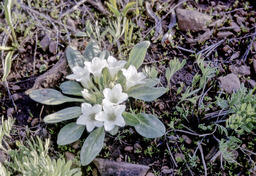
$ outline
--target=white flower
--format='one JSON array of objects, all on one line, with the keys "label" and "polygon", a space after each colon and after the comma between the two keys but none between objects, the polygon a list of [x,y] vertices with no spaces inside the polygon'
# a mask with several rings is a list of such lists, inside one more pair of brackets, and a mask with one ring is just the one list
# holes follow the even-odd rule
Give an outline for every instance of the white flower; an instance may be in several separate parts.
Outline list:
[{"label": "white flower", "polygon": [[142,84],[146,82],[143,80],[147,77],[141,72],[137,72],[137,69],[134,67],[136,66],[130,65],[128,69],[122,69],[123,74],[126,78],[126,88],[129,89],[129,88],[134,86],[138,84]]},{"label": "white flower", "polygon": [[91,132],[95,127],[99,127],[103,126],[103,123],[95,119],[96,115],[101,112],[102,112],[102,106],[98,104],[97,104],[93,106],[90,104],[86,103],[82,103],[82,112],[83,114],[77,119],[76,123],[79,125],[85,125],[88,132]]},{"label": "white flower", "polygon": [[118,60],[113,57],[113,56],[109,56],[107,60],[108,64],[108,68],[111,76],[113,79],[114,77],[118,72],[118,71],[122,69],[126,63],[126,61],[122,61],[122,60],[120,61],[116,61]]},{"label": "white flower", "polygon": [[98,57],[94,57],[96,58],[93,58],[91,62],[85,61],[84,64],[86,68],[87,68],[90,73],[91,73],[96,77],[100,77],[102,70],[104,67],[108,67],[106,66],[108,65],[106,60]]},{"label": "white flower", "polygon": [[115,85],[112,89],[108,88],[105,88],[103,91],[104,98],[103,100],[103,104],[110,103],[114,104],[116,105],[121,103],[128,99],[128,95],[127,94],[122,92],[122,88],[120,84]]},{"label": "white flower", "polygon": [[90,82],[90,75],[89,71],[85,68],[83,68],[79,66],[75,66],[73,69],[73,74],[67,76],[66,78],[71,80],[75,80],[79,82],[81,82],[81,84],[85,87],[87,87],[89,82]]},{"label": "white flower", "polygon": [[104,127],[106,131],[112,131],[110,130],[114,129],[115,125],[122,127],[126,126],[125,125],[125,122],[123,118],[122,114],[125,110],[125,105],[119,105],[115,106],[110,104],[103,104],[103,111],[97,114],[96,115],[95,119],[104,122]]}]

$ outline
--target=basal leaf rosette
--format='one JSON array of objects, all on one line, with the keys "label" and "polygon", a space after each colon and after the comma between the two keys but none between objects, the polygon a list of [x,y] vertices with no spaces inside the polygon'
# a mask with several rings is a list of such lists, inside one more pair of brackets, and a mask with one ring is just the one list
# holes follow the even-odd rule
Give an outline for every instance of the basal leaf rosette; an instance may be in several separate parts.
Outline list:
[{"label": "basal leaf rosette", "polygon": [[44,118],[44,123],[55,123],[67,120],[75,119],[75,121],[67,124],[59,131],[57,142],[60,145],[66,145],[74,142],[80,139],[85,130],[89,133],[82,147],[80,156],[82,165],[87,165],[98,155],[102,148],[104,143],[105,133],[108,132],[112,135],[116,134],[119,128],[126,125],[133,126],[139,134],[147,138],[156,138],[165,135],[165,127],[159,119],[154,115],[142,113],[136,114],[126,112],[126,102],[129,97],[149,102],[154,100],[163,95],[168,90],[163,87],[155,87],[159,80],[149,78],[142,72],[137,70],[142,64],[148,47],[150,43],[147,41],[142,42],[134,46],[130,53],[128,61],[119,60],[110,55],[108,51],[100,51],[99,47],[95,41],[91,41],[86,48],[83,54],[71,47],[67,47],[66,52],[67,60],[72,73],[66,77],[68,80],[60,85],[61,92],[53,89],[41,89],[31,91],[29,95],[34,100],[40,103],[50,105],[56,105],[68,102],[74,102],[81,103],[81,105],[70,107],[49,115]]}]

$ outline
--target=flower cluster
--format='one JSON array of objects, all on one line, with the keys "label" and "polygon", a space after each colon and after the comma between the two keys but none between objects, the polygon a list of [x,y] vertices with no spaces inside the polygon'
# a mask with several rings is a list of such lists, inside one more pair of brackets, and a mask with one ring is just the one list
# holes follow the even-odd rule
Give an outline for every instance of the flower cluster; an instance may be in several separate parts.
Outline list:
[{"label": "flower cluster", "polygon": [[[76,123],[79,125],[85,125],[88,132],[91,132],[95,127],[99,127],[104,126],[105,131],[112,131],[116,126],[123,127],[125,126],[125,122],[122,114],[125,110],[126,106],[125,107],[124,103],[128,98],[127,90],[136,85],[145,83],[146,76],[142,72],[138,72],[134,65],[130,65],[126,70],[125,66],[127,61],[119,61],[112,56],[110,56],[106,59],[99,57],[93,58],[91,62],[87,61],[84,62],[84,67],[76,66],[73,69],[73,74],[67,76],[68,79],[75,80],[81,83],[84,88],[82,94],[86,102],[81,104],[82,114],[77,120]],[[103,88],[100,87],[100,79],[104,76],[103,70],[107,68],[110,79],[109,84],[103,85]],[[125,82],[122,86],[118,81],[118,73],[121,73],[125,78]]]}]

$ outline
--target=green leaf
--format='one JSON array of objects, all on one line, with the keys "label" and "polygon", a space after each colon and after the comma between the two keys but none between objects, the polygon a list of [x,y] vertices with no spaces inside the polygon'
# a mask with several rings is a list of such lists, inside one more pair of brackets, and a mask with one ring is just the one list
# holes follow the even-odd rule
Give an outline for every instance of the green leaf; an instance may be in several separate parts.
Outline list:
[{"label": "green leaf", "polygon": [[[145,83],[143,84],[141,84],[131,87],[129,91],[133,91],[131,90],[136,89],[142,87],[153,87],[160,83],[160,80],[158,78],[154,78],[152,79],[145,79]],[[125,82],[124,83],[125,85]]]},{"label": "green leaf", "polygon": [[149,138],[155,138],[160,137],[164,135],[166,131],[166,129],[162,122],[156,117],[154,115],[142,113],[137,115],[137,120],[139,121],[139,125],[137,125],[135,126],[135,130],[141,135],[144,137]]},{"label": "green leaf", "polygon": [[139,124],[139,121],[137,119],[137,115],[135,114],[130,113],[126,112],[125,111],[122,115],[125,121],[126,125],[133,126],[135,126]]},{"label": "green leaf", "polygon": [[47,88],[45,89],[41,89],[33,90],[29,92],[29,97],[35,101],[36,101],[43,104],[50,105],[56,105],[68,102],[84,102],[84,99],[74,98],[72,98],[65,96],[58,91],[53,89]]},{"label": "green leaf", "polygon": [[75,122],[71,122],[73,123],[70,123],[66,125],[62,128],[58,134],[57,140],[57,144],[60,145],[65,145],[70,144],[78,140],[82,135],[85,129],[85,126],[79,125],[78,126]]},{"label": "green leaf", "polygon": [[86,60],[82,54],[78,51],[69,46],[68,46],[65,51],[66,56],[68,63],[68,64],[72,71],[74,67],[77,66],[84,67],[84,61]]},{"label": "green leaf", "polygon": [[143,62],[148,48],[150,44],[150,42],[148,41],[144,41],[142,42],[141,42],[135,45],[131,51],[129,55],[129,57],[128,61],[126,65],[126,69],[127,68],[131,65],[134,65],[137,69],[141,66]]},{"label": "green leaf", "polygon": [[94,130],[94,131],[90,133],[86,140],[85,140],[81,150],[80,157],[81,162],[82,166],[83,166],[87,165],[93,161],[95,157],[99,154],[103,147],[105,135],[105,132],[103,127],[101,127]]},{"label": "green leaf", "polygon": [[12,0],[5,0],[4,9],[5,15],[5,19],[7,23],[10,28],[12,35],[12,39],[14,42],[16,46],[14,47],[18,47],[18,42],[16,37],[15,28],[14,30],[13,20],[12,22],[13,18],[11,12],[12,7],[13,3]]},{"label": "green leaf", "polygon": [[82,93],[81,92],[83,89],[80,84],[74,81],[65,81],[67,82],[63,82],[60,86],[60,88],[64,94],[79,96],[82,96]]},{"label": "green leaf", "polygon": [[136,2],[130,2],[128,3],[127,3],[122,12],[123,16],[125,17],[128,11],[135,5],[136,5]]},{"label": "green leaf", "polygon": [[44,122],[47,123],[56,123],[61,122],[67,120],[73,119],[79,117],[81,114],[81,107],[77,106],[73,107],[71,107],[64,109],[61,110],[52,114],[48,115],[44,118]]},{"label": "green leaf", "polygon": [[138,99],[149,102],[154,100],[160,97],[167,92],[167,89],[163,87],[147,87],[143,86],[143,87],[132,88],[127,91],[127,94],[131,97],[132,97],[136,99]]},{"label": "green leaf", "polygon": [[9,74],[11,70],[12,61],[12,57],[14,53],[15,52],[12,51],[8,52],[8,53],[5,58],[4,67],[4,73],[2,79],[2,81],[6,81],[6,79]]},{"label": "green leaf", "polygon": [[107,4],[108,7],[115,16],[118,17],[120,16],[120,13],[117,8],[112,5],[108,3]]},{"label": "green leaf", "polygon": [[83,54],[84,58],[88,61],[91,61],[94,57],[98,57],[100,55],[101,51],[99,47],[97,42],[93,41],[90,41],[87,45]]}]

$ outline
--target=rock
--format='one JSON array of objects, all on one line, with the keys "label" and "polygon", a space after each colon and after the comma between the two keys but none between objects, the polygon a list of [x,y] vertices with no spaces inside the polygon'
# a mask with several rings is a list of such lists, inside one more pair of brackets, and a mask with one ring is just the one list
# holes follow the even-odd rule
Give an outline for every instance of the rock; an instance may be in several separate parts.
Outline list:
[{"label": "rock", "polygon": [[225,45],[223,48],[224,53],[225,52],[226,52],[230,53],[228,52],[232,50],[232,49],[229,45]]},{"label": "rock", "polygon": [[200,43],[202,43],[207,40],[210,39],[213,33],[213,30],[207,30],[206,32],[199,36],[196,40]]},{"label": "rock", "polygon": [[156,176],[151,172],[149,172],[145,175],[148,176]]},{"label": "rock", "polygon": [[233,33],[229,31],[224,31],[226,32],[218,32],[217,34],[218,38],[226,38],[230,36],[235,35]]},{"label": "rock", "polygon": [[168,166],[164,166],[161,168],[161,172],[164,174],[172,174],[173,173],[173,169],[169,169],[169,167]]},{"label": "rock", "polygon": [[250,16],[249,20],[251,23],[255,23],[256,22],[255,18],[251,17]]},{"label": "rock", "polygon": [[14,113],[14,108],[8,108],[7,113],[8,118],[9,117],[13,115],[12,114]]},{"label": "rock", "polygon": [[71,27],[75,32],[76,30],[76,25],[74,20],[69,17],[68,17],[66,21],[66,24]]},{"label": "rock", "polygon": [[123,149],[127,152],[132,152],[133,151],[133,147],[131,146],[127,146]]},{"label": "rock", "polygon": [[135,143],[134,146],[134,150],[138,150],[136,149],[141,150],[142,150],[142,148],[140,144],[139,143]]},{"label": "rock", "polygon": [[185,158],[184,154],[180,153],[175,153],[175,157],[174,155],[176,161],[179,162],[183,161]]},{"label": "rock", "polygon": [[19,87],[21,86],[16,85],[15,85],[10,88],[15,91],[22,89]]},{"label": "rock", "polygon": [[68,160],[72,160],[76,157],[75,156],[73,153],[69,152],[65,152],[65,155],[64,153],[66,160],[70,161]]},{"label": "rock", "polygon": [[251,79],[246,81],[251,85],[251,86],[253,89],[256,85],[256,81],[255,81]]},{"label": "rock", "polygon": [[57,54],[57,42],[55,41],[51,41],[49,45],[49,51],[53,54]]},{"label": "rock", "polygon": [[123,175],[128,176],[145,176],[149,169],[149,167],[144,165],[132,164],[124,162],[118,162],[102,159],[96,159],[92,162],[96,165],[101,176],[110,176],[112,175],[119,176]]},{"label": "rock", "polygon": [[17,101],[17,100],[22,98],[22,96],[17,93],[16,93],[12,95],[13,100],[16,101]]},{"label": "rock", "polygon": [[76,150],[77,149],[79,149],[80,145],[80,141],[75,141],[77,142],[73,143],[72,148]]},{"label": "rock", "polygon": [[240,81],[239,79],[235,74],[231,73],[223,77],[221,77],[219,78],[220,82],[220,87],[226,91],[228,93],[232,93],[234,91],[238,90],[240,87]]},{"label": "rock", "polygon": [[184,135],[182,135],[182,137],[187,144],[191,144],[192,142],[192,141],[188,136]]},{"label": "rock", "polygon": [[256,59],[254,59],[253,62],[253,66],[255,73],[256,71]]},{"label": "rock", "polygon": [[43,39],[40,41],[40,45],[43,50],[46,51],[50,43],[50,39],[48,35],[45,35]]},{"label": "rock", "polygon": [[233,65],[231,65],[230,67],[229,65],[229,70],[233,73],[237,75],[241,75],[245,76],[246,75],[250,75],[251,74],[250,69],[250,67],[245,65],[244,65],[237,67]]},{"label": "rock", "polygon": [[217,28],[223,26],[224,22],[225,24],[226,17],[221,18],[223,19],[219,19],[209,25],[211,27],[216,27]]},{"label": "rock", "polygon": [[237,33],[241,32],[241,28],[239,27],[237,23],[233,22],[231,22],[230,25],[231,29],[235,32]]},{"label": "rock", "polygon": [[237,59],[240,55],[240,51],[236,52],[230,57],[230,61],[231,60]]},{"label": "rock", "polygon": [[178,25],[181,30],[186,31],[190,31],[188,30],[195,31],[200,31],[206,29],[208,24],[210,24],[211,20],[211,18],[210,16],[199,12],[194,10],[178,9],[177,8],[176,13],[178,21]]},{"label": "rock", "polygon": [[243,23],[246,21],[244,17],[238,16],[236,16],[236,20],[238,24],[238,25],[243,26],[245,25]]},{"label": "rock", "polygon": [[7,160],[7,156],[4,152],[0,150],[0,163],[2,163],[6,161]]},{"label": "rock", "polygon": [[39,123],[39,118],[34,118],[31,123],[32,128],[33,127]]}]

